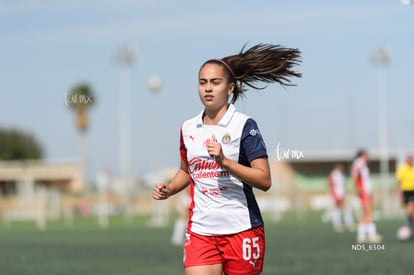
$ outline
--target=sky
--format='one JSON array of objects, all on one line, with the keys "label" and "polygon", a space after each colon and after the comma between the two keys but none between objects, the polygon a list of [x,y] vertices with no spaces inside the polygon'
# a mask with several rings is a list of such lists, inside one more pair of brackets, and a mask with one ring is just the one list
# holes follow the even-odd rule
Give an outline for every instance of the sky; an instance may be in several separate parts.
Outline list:
[{"label": "sky", "polygon": [[[345,150],[354,151],[361,146],[373,151],[379,147],[379,90],[384,86],[386,97],[386,120],[389,149],[411,150],[414,146],[413,72],[414,56],[414,5],[404,5],[398,0],[307,1],[303,0],[223,1],[101,0],[55,0],[0,0],[0,127],[21,129],[34,135],[44,147],[46,161],[77,161],[79,157],[79,139],[73,113],[66,105],[68,89],[84,81],[91,86],[95,95],[94,104],[89,112],[90,126],[87,136],[88,175],[93,178],[101,169],[109,168],[115,176],[120,174],[121,157],[120,132],[122,96],[129,91],[131,155],[132,173],[137,177],[162,168],[179,166],[179,133],[182,122],[200,113],[203,107],[198,97],[198,71],[201,64],[209,58],[222,57],[238,53],[245,44],[249,47],[259,43],[277,44],[301,50],[302,62],[296,69],[304,75],[301,79],[292,79],[297,86],[285,88],[272,84],[262,91],[249,90],[244,98],[236,103],[236,108],[256,120],[263,135],[271,158],[275,158],[276,148],[302,151],[305,159],[307,152]],[[392,50],[391,63],[384,66],[376,66],[370,57],[377,50],[386,47]],[[125,46],[136,50],[136,61],[128,67],[119,64],[115,57]],[[156,94],[147,87],[148,80],[155,75],[161,80],[161,88]]]}]

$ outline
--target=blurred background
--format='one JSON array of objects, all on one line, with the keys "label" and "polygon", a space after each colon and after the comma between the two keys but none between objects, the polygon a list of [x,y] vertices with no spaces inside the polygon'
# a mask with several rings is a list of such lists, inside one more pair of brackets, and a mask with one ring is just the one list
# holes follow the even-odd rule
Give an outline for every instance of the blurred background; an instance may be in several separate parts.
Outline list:
[{"label": "blurred background", "polygon": [[390,216],[400,212],[395,189],[394,175],[396,167],[414,147],[413,72],[414,57],[413,20],[414,7],[409,0],[343,1],[263,1],[247,3],[238,1],[138,1],[86,1],[6,0],[0,2],[1,52],[0,75],[0,209],[6,222],[34,219],[42,229],[49,219],[72,219],[74,215],[101,215],[100,226],[107,227],[106,215],[124,214],[128,217],[144,213],[156,217],[152,224],[162,225],[173,201],[159,205],[151,200],[151,188],[155,182],[169,182],[179,165],[179,132],[182,121],[197,115],[202,109],[197,88],[199,67],[206,59],[236,54],[245,45],[268,43],[301,49],[303,63],[296,69],[303,74],[302,79],[293,79],[297,86],[287,88],[271,85],[260,91],[251,91],[235,105],[239,110],[255,118],[264,136],[272,168],[274,187],[266,194],[259,192],[258,197],[264,210],[273,213],[288,209],[322,208],[328,206],[326,177],[336,162],[346,163],[348,173],[349,166],[358,148],[366,148],[371,156],[371,170],[376,188],[378,215]]}]

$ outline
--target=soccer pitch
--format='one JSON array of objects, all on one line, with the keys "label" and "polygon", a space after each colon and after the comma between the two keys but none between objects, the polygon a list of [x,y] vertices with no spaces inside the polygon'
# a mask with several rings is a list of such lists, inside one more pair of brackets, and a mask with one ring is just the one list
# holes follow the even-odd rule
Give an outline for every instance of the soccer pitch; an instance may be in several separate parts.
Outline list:
[{"label": "soccer pitch", "polygon": [[[109,229],[99,229],[96,219],[76,219],[72,228],[59,223],[49,223],[46,230],[38,231],[32,223],[14,223],[9,229],[0,224],[0,275],[33,275],[96,274],[105,275],[160,274],[165,275],[184,274],[182,263],[182,248],[170,244],[173,219],[169,226],[164,228],[152,228],[146,225],[148,217],[135,218],[131,224],[126,223],[120,217],[111,219]],[[372,250],[367,244],[364,249],[355,245],[355,233],[344,232],[340,234],[334,233],[329,224],[321,222],[320,214],[308,212],[299,219],[292,212],[277,223],[266,219],[266,254],[263,274],[362,274],[366,275],[393,274],[409,274],[413,263],[414,242],[401,243],[395,239],[395,231],[403,223],[402,219],[396,220],[382,220],[377,223],[379,233],[385,237],[380,250]]]}]

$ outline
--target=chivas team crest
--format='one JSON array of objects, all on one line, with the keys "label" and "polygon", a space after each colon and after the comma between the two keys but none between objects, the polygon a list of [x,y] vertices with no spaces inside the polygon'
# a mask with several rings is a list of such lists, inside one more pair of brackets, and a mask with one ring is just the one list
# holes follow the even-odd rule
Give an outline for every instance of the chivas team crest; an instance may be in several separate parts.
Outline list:
[{"label": "chivas team crest", "polygon": [[231,137],[230,137],[229,133],[226,133],[222,138],[222,142],[223,144],[227,144],[231,141]]}]

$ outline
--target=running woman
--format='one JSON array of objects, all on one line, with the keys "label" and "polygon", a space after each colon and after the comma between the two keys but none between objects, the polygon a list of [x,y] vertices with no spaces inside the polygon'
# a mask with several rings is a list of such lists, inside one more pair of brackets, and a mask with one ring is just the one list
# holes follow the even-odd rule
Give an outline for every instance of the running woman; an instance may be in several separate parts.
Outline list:
[{"label": "running woman", "polygon": [[184,122],[181,127],[180,144],[181,165],[171,184],[156,184],[153,189],[153,198],[159,200],[166,199],[180,191],[190,184],[192,198],[188,225],[186,230],[184,248],[184,267],[186,275],[248,274],[258,274],[262,272],[265,249],[264,223],[252,188],[256,188],[266,192],[271,186],[271,179],[267,151],[260,131],[254,119],[237,111],[233,104],[245,91],[244,86],[260,90],[256,83],[278,83],[282,85],[291,85],[289,77],[301,77],[300,73],[293,71],[292,67],[300,62],[300,52],[296,49],[283,48],[277,45],[258,44],[245,51],[219,59],[208,59],[199,69],[199,96],[204,108],[197,116]]},{"label": "running woman", "polygon": [[368,153],[364,150],[360,150],[352,164],[351,172],[352,178],[355,184],[362,206],[362,215],[361,215],[357,230],[357,243],[363,243],[367,242],[372,243],[379,243],[382,241],[382,237],[377,232],[375,223],[373,221],[373,188],[370,176],[370,172],[368,167],[369,157]]}]

